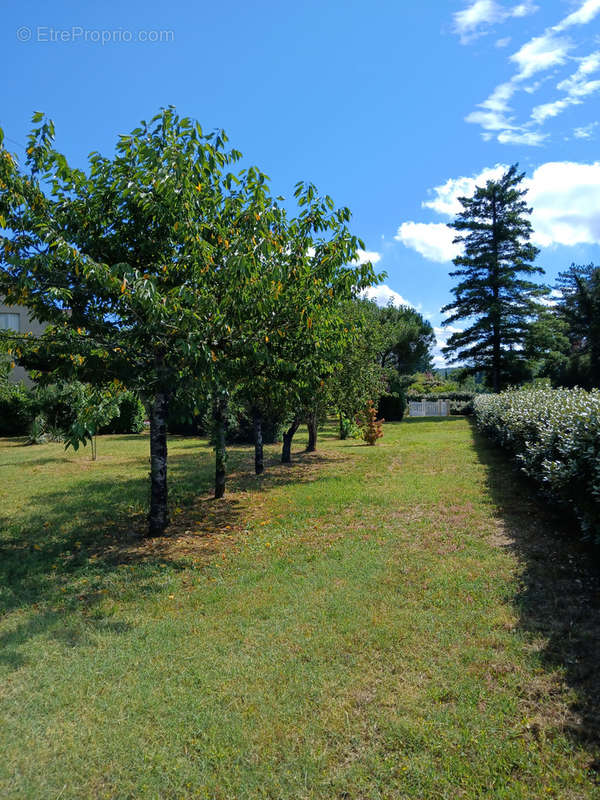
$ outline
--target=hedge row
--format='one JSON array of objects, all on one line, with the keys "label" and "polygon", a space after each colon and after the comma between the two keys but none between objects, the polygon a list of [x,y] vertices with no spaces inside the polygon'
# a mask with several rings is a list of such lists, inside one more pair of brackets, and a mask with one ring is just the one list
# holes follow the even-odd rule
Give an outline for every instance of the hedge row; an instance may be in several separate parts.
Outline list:
[{"label": "hedge row", "polygon": [[600,542],[600,390],[587,391],[580,389],[509,390],[497,395],[482,395],[475,398],[474,405],[477,423],[481,430],[511,452],[526,474],[534,480],[548,499],[572,509],[579,520],[583,534]]}]

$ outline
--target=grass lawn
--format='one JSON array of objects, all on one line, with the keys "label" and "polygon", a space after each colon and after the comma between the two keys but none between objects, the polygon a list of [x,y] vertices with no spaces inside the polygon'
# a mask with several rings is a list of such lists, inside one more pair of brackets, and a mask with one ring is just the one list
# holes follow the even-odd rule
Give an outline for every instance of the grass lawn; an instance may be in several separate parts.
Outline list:
[{"label": "grass lawn", "polygon": [[18,440],[0,440],[0,797],[8,799],[166,798],[375,800],[381,798],[599,798],[598,583],[580,547],[563,542],[552,519],[498,452],[477,437],[467,419],[452,418],[385,424],[385,436],[376,447],[336,440],[328,428],[314,457],[297,453],[292,468],[277,464],[275,448],[268,448],[267,476],[253,477],[251,448],[232,449],[230,492],[222,502],[209,499],[213,453],[204,441],[182,438],[170,439],[172,524],[167,537],[150,543],[139,540],[147,497],[148,441],[145,436],[101,437],[95,464],[87,451],[65,453],[59,443],[24,448]]}]

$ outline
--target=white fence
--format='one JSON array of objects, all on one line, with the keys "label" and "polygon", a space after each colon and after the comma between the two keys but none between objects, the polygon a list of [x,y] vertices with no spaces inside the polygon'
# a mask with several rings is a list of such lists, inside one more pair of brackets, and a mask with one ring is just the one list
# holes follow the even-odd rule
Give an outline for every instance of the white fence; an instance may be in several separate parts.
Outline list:
[{"label": "white fence", "polygon": [[409,417],[415,417],[444,416],[449,416],[449,403],[445,400],[440,400],[438,401],[431,401],[409,402]]}]

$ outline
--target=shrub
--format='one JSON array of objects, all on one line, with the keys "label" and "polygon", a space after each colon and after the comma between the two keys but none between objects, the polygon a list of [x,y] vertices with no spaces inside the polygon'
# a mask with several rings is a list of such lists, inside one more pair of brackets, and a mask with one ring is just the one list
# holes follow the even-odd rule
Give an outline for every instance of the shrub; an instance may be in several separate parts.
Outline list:
[{"label": "shrub", "polygon": [[[227,431],[227,439],[228,443],[250,444],[254,442],[254,430],[252,418],[244,409],[240,409],[234,417],[230,426]],[[272,444],[281,441],[283,429],[283,420],[266,417],[262,421],[262,435],[264,444]]]},{"label": "shrub", "polygon": [[[12,384],[5,380],[0,380],[0,436],[15,436],[28,435],[30,443],[62,440],[62,435],[76,423],[78,413],[85,399],[86,385],[75,381],[58,385],[26,387],[23,383]],[[99,430],[99,433],[139,433],[144,429],[145,410],[139,398],[133,392],[125,391],[120,395],[118,415]]]},{"label": "shrub", "polygon": [[22,384],[13,384],[3,381],[0,385],[0,436],[20,436],[26,434],[36,415],[37,410],[35,402],[29,390]]},{"label": "shrub", "polygon": [[78,410],[82,403],[84,388],[80,382],[73,381],[57,385],[51,385],[40,387],[34,387],[31,392],[35,402],[36,410],[36,416],[43,415],[46,427],[56,431],[66,431],[75,423]]},{"label": "shrub", "polygon": [[338,419],[339,433],[339,437],[341,440],[345,440],[349,438],[358,438],[361,434],[355,420],[347,417],[342,414],[339,414]]},{"label": "shrub", "polygon": [[99,434],[127,434],[131,433],[135,434],[143,431],[146,414],[145,409],[140,399],[133,392],[127,391],[120,394],[118,416],[114,417],[110,422],[99,430]]},{"label": "shrub", "polygon": [[212,424],[209,398],[198,398],[182,392],[175,395],[169,404],[167,423],[168,433],[176,435],[187,435],[204,436],[208,434]]},{"label": "shrub", "polygon": [[383,395],[379,400],[377,411],[379,415],[390,421],[401,421],[404,416],[406,408],[406,398],[403,392],[395,392],[397,393]]},{"label": "shrub", "polygon": [[363,440],[369,445],[375,445],[378,439],[383,437],[383,419],[377,419],[377,409],[370,399],[362,416],[358,416],[356,422],[361,427]]},{"label": "shrub", "polygon": [[600,543],[600,391],[594,390],[590,392],[580,389],[535,389],[507,391],[497,395],[480,395],[474,401],[477,424],[483,431],[512,453],[525,473],[533,479],[546,497],[573,510],[579,520],[582,532]]}]

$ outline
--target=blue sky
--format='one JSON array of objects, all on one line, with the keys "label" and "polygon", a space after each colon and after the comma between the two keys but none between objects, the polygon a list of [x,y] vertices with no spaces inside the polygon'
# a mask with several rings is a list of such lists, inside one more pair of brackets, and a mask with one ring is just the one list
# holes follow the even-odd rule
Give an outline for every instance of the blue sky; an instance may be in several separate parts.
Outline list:
[{"label": "blue sky", "polygon": [[0,52],[4,78],[0,123],[15,153],[21,152],[33,110],[46,111],[57,123],[57,144],[74,164],[83,165],[90,150],[111,151],[117,136],[170,103],[208,128],[225,127],[232,144],[270,175],[275,192],[290,196],[294,182],[309,179],[353,211],[353,226],[388,277],[378,296],[406,300],[420,309],[439,329],[441,308],[449,299],[452,246],[446,224],[457,211],[456,197],[517,160],[527,173],[537,244],[543,249],[537,262],[547,270],[549,280],[570,263],[600,262],[600,0],[446,0],[403,3],[396,0],[305,0],[300,4],[259,0],[222,3],[132,1],[89,4],[56,1],[52,4],[37,2],[10,3],[3,11]]}]

